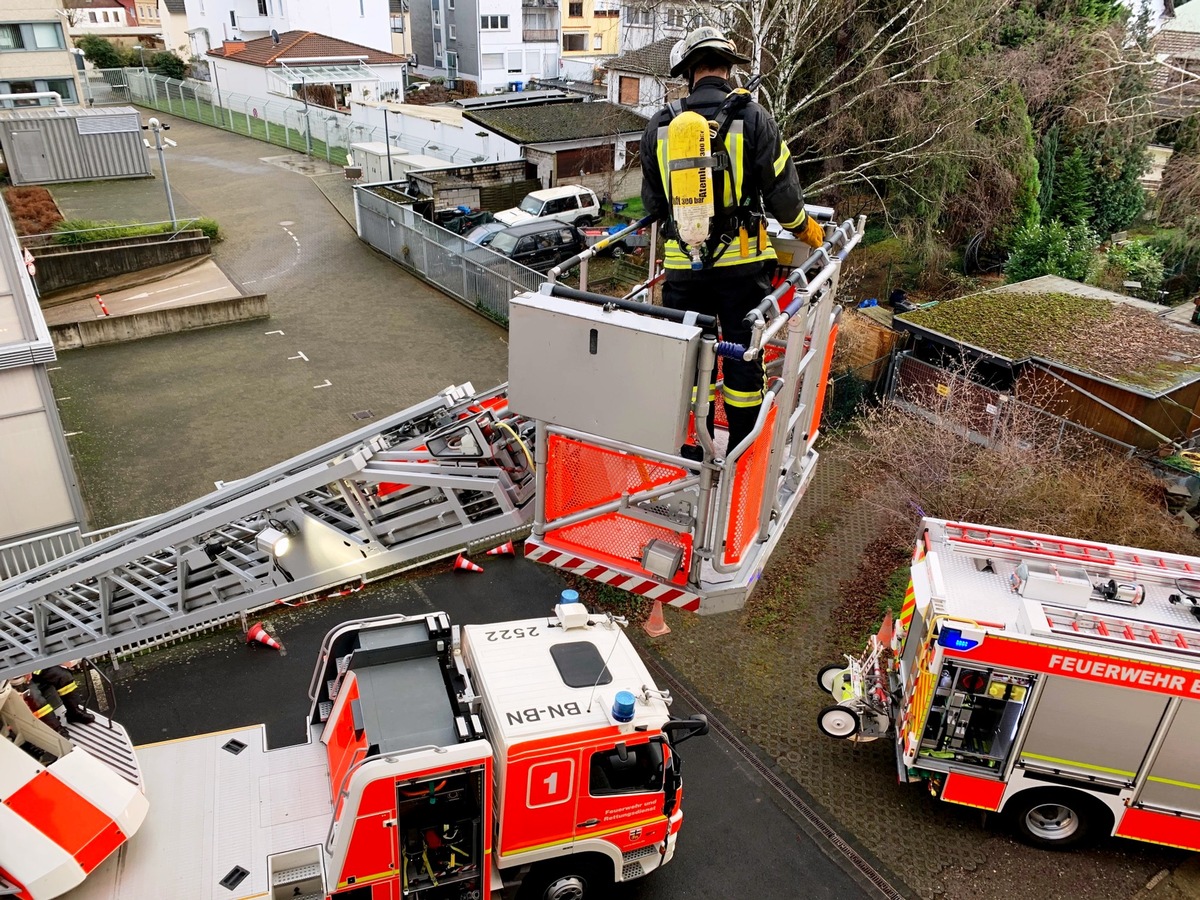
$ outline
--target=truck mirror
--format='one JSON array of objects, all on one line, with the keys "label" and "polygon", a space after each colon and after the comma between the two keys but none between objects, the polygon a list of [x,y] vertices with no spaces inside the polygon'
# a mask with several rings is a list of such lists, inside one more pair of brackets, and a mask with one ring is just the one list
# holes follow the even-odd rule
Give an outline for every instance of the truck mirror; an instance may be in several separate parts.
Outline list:
[{"label": "truck mirror", "polygon": [[663,725],[662,730],[674,748],[693,737],[706,735],[709,730],[709,724],[706,715],[698,714],[687,719],[671,720]]}]

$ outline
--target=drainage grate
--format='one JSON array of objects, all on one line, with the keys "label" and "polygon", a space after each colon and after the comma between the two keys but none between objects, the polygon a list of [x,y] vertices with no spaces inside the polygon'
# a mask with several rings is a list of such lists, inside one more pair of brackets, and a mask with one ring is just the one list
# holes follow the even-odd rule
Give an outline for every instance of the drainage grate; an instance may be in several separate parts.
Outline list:
[{"label": "drainage grate", "polygon": [[374,412],[366,408],[365,410],[361,410],[351,413],[351,417],[356,420],[366,420],[374,417]]},{"label": "drainage grate", "polygon": [[249,875],[249,871],[240,866],[234,866],[224,878],[220,880],[219,884],[228,890],[233,890]]},{"label": "drainage grate", "polygon": [[247,748],[247,744],[237,739],[231,739],[223,745],[221,749],[225,750],[233,755],[237,755]]}]

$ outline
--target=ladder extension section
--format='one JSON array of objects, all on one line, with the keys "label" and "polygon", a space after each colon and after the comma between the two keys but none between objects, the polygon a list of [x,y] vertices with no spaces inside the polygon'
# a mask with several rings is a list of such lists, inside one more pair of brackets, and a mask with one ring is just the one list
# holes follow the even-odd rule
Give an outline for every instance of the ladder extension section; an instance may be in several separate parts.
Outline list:
[{"label": "ladder extension section", "polygon": [[949,522],[944,525],[948,544],[975,557],[986,555],[1013,560],[1032,558],[1063,560],[1166,582],[1179,578],[1200,579],[1200,568],[1188,557],[1054,537],[1006,529]]},{"label": "ladder extension section", "polygon": [[525,528],[531,518],[534,483],[529,451],[533,424],[508,412],[506,386],[479,395],[466,383],[376,423],[139,524],[0,584],[0,679],[66,660],[97,654],[236,615],[246,610],[384,576],[422,561]]},{"label": "ladder extension section", "polygon": [[1093,639],[1133,645],[1194,656],[1200,656],[1200,630],[1155,623],[1140,622],[1121,617],[1100,615],[1092,612],[1042,606],[1052,630],[1057,633],[1082,635]]}]

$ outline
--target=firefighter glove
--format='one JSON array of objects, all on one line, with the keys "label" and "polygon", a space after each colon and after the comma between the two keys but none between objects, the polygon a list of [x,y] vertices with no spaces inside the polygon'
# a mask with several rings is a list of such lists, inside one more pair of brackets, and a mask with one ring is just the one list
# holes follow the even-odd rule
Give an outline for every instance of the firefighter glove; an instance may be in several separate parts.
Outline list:
[{"label": "firefighter glove", "polygon": [[811,216],[806,215],[802,228],[794,232],[797,237],[806,244],[816,249],[821,247],[825,240],[824,231],[821,225]]}]

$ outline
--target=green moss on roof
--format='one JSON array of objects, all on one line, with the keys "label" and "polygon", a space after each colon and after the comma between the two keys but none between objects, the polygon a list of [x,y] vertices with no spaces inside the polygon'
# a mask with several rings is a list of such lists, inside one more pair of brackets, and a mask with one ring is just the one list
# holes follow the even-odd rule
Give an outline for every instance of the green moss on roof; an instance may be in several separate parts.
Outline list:
[{"label": "green moss on roof", "polygon": [[1150,312],[1105,300],[1059,293],[1015,293],[999,292],[971,295],[897,317],[901,320],[1014,361],[1037,358],[1155,393],[1200,378],[1200,333],[1174,328]]},{"label": "green moss on roof", "polygon": [[546,143],[602,137],[611,138],[618,134],[642,133],[648,121],[631,110],[605,101],[592,101],[509,107],[464,111],[464,118],[474,121],[518,143]]}]

